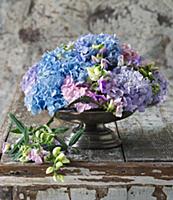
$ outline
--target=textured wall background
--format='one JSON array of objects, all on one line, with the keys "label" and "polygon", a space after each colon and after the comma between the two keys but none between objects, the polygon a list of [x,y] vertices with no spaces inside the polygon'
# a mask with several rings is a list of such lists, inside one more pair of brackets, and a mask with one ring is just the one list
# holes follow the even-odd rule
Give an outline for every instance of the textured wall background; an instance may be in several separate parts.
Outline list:
[{"label": "textured wall background", "polygon": [[143,55],[150,59],[154,59],[163,70],[166,76],[171,79],[173,76],[173,0],[48,0],[0,0],[0,116],[1,120],[6,108],[9,104],[11,99],[15,92],[15,86],[18,78],[26,69],[37,61],[43,52],[47,49],[53,49],[59,44],[68,40],[71,40],[82,34],[90,32],[95,33],[105,32],[110,33],[115,33],[125,41],[131,43]]}]

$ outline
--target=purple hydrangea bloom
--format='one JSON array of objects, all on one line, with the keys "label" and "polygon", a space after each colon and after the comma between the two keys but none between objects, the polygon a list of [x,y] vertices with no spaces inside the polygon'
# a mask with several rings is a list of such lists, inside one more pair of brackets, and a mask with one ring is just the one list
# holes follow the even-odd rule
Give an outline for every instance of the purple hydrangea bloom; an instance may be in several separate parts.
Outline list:
[{"label": "purple hydrangea bloom", "polygon": [[155,84],[159,86],[159,90],[158,88],[159,91],[155,94],[153,94],[153,99],[152,103],[154,104],[162,102],[165,100],[167,93],[168,83],[163,75],[163,73],[162,75],[159,71],[155,71],[154,73],[153,71],[153,76],[155,80],[151,83],[154,84]]},{"label": "purple hydrangea bloom", "polygon": [[23,91],[25,94],[26,95],[29,93],[32,88],[32,87],[35,83],[37,78],[38,65],[37,64],[33,66],[32,66],[23,77],[21,84],[21,87]]},{"label": "purple hydrangea bloom", "polygon": [[130,111],[132,112],[136,110],[140,111],[144,111],[144,110],[147,106],[147,105],[151,104],[152,96],[152,88],[150,83],[148,79],[144,78],[138,71],[132,70],[134,69],[126,66],[122,66],[124,67],[118,67],[114,69],[111,75],[111,77],[109,81],[109,84],[107,84],[107,94],[113,99],[121,98],[121,99],[123,103],[123,109],[126,111]]}]

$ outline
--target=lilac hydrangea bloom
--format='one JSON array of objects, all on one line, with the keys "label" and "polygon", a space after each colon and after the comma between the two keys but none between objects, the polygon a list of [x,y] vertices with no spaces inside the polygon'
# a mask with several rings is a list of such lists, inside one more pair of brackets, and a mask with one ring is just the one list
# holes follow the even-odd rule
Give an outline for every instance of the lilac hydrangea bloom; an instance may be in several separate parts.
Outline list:
[{"label": "lilac hydrangea bloom", "polygon": [[21,87],[25,94],[26,95],[29,93],[32,88],[32,86],[36,83],[37,75],[37,70],[38,72],[37,68],[38,66],[37,64],[35,65],[29,69],[25,75],[24,75],[21,83]]},{"label": "lilac hydrangea bloom", "polygon": [[130,111],[132,112],[136,110],[143,111],[147,105],[151,104],[152,96],[152,88],[150,83],[148,79],[146,79],[137,71],[136,71],[129,67],[125,66],[121,67],[118,67],[113,70],[109,84],[107,84],[107,93],[110,97],[114,99],[121,98],[123,103],[123,109],[126,111]]},{"label": "lilac hydrangea bloom", "polygon": [[158,91],[159,90],[157,94],[153,94],[153,99],[152,103],[154,104],[162,102],[165,100],[167,93],[168,83],[165,78],[159,71],[155,71],[153,74],[154,79],[156,79],[151,83],[154,84],[155,84],[159,86],[159,87]]}]

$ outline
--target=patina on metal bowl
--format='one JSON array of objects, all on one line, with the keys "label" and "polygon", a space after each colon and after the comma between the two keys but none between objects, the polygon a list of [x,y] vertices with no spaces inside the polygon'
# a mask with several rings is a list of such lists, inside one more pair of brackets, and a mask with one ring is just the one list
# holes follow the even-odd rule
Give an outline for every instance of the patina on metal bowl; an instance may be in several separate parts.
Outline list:
[{"label": "patina on metal bowl", "polygon": [[77,144],[78,147],[82,149],[105,149],[117,147],[121,145],[121,141],[120,139],[114,131],[106,127],[105,124],[108,123],[113,122],[124,119],[124,118],[128,117],[134,113],[130,112],[123,112],[123,113],[122,117],[117,117],[110,112],[100,111],[87,111],[80,113],[70,110],[62,110],[57,113],[56,113],[55,117],[56,117],[62,120],[75,123],[80,123],[78,124],[84,123],[85,125],[85,131],[81,138],[80,139]]}]

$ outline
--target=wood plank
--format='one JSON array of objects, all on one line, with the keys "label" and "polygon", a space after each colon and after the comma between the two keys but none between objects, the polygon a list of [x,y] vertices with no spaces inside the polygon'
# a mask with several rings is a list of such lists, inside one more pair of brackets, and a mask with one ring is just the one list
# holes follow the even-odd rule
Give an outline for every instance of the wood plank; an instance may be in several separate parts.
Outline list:
[{"label": "wood plank", "polygon": [[[102,150],[80,150],[80,154],[69,154],[69,157],[73,160],[81,160],[98,162],[107,161],[113,161],[122,162],[124,161],[122,152],[121,147],[117,148]],[[18,90],[19,95],[18,99],[15,100],[11,108],[10,107],[10,112],[12,112],[21,120],[27,125],[37,125],[45,123],[49,120],[50,117],[46,111],[41,113],[41,114],[34,116],[29,112],[27,110],[24,106],[23,100],[23,96]],[[8,132],[8,126],[9,122],[8,115],[2,128],[2,129],[6,136]],[[10,143],[15,141],[19,136],[20,135],[10,133],[7,140]],[[9,162],[12,160],[6,155],[2,155],[1,162]],[[107,125],[107,126],[112,129],[115,133],[116,135],[116,129],[113,123],[111,123]],[[59,120],[55,120],[53,126],[57,126],[65,122]],[[69,137],[70,131],[69,132],[69,133],[65,135],[65,137]],[[69,126],[73,126],[75,125],[64,123]]]},{"label": "wood plank", "polygon": [[107,187],[126,186],[136,186],[134,185],[143,186],[147,186],[151,185],[156,186],[167,186],[172,187],[173,185],[173,178],[162,178],[162,179],[151,177],[153,176],[125,176],[117,175],[107,176],[103,174],[98,175],[96,170],[93,174],[86,173],[86,170],[85,172],[86,174],[83,173],[82,175],[76,175],[74,172],[73,175],[67,174],[64,178],[64,182],[55,182],[50,176],[42,177],[36,177],[14,176],[0,176],[0,186],[7,187],[13,186],[26,187],[31,190],[34,188],[34,189],[39,188],[43,190],[47,188],[60,187],[75,187],[82,188],[87,186],[87,188]]},{"label": "wood plank", "polygon": [[173,198],[173,189],[172,187],[162,186],[133,186],[129,188],[128,193],[128,200],[147,200],[172,200]]},{"label": "wood plank", "polygon": [[[120,135],[122,139],[125,156],[127,161],[173,161],[173,88],[170,84],[169,93],[167,98],[165,102],[159,106],[154,106],[146,109],[145,113],[141,113],[137,112],[128,118],[118,122],[118,128]],[[172,85],[172,80],[169,81]]]},{"label": "wood plank", "polygon": [[13,165],[13,163],[9,164],[0,164],[0,186],[13,188],[13,200],[24,199],[54,199],[58,197],[63,200],[70,200],[87,199],[94,200],[98,199],[105,200],[111,200],[115,199],[122,200],[135,200],[142,199],[146,200],[152,199],[171,200],[173,197],[172,186],[173,188],[173,163],[161,163],[163,164],[155,163],[118,163],[114,162],[108,163],[99,163],[73,162],[70,167],[65,169],[65,182],[54,182],[51,176],[45,176],[44,171],[47,166],[45,165],[40,166],[27,164],[22,165],[22,164]]},{"label": "wood plank", "polygon": [[129,189],[128,194],[128,200],[157,200],[156,198],[152,196],[154,191],[155,187],[151,186],[143,187],[137,186],[133,186]]},{"label": "wood plank", "polygon": [[6,110],[6,117],[3,118],[3,122],[1,123],[0,130],[0,159],[1,161],[2,148],[3,142],[7,139],[8,135],[8,133],[10,122],[8,117],[8,113],[10,112],[14,112],[15,108],[15,106],[14,106],[16,102],[17,100],[18,102],[19,96],[19,92],[18,94],[19,88],[17,84],[15,91],[16,89],[15,96],[14,95],[13,99],[11,103],[7,109]]},{"label": "wood plank", "polygon": [[[118,176],[125,177],[129,176],[152,177],[153,179],[166,180],[172,180],[173,178],[173,163],[151,163],[129,162],[125,163],[121,162],[104,162],[100,163],[80,161],[73,161],[68,167],[64,168],[64,173],[69,175],[72,176],[89,175],[87,176],[98,175],[103,175],[107,177]],[[45,177],[45,172],[48,165],[44,164],[40,165],[32,164],[28,163],[24,164],[19,163],[13,164],[15,163],[1,163],[0,166],[0,176],[6,176],[29,177],[36,177],[34,178],[41,177]]]},{"label": "wood plank", "polygon": [[14,191],[13,198],[15,200],[23,199],[42,200],[47,200],[47,199],[51,200],[58,199],[56,198],[63,200],[83,200],[87,199],[92,200],[116,200],[114,199],[121,200],[172,200],[173,196],[173,191],[172,187],[162,186],[150,186],[152,185],[144,186],[128,186],[128,190],[127,191],[127,187],[121,186],[110,187],[110,188],[105,187],[101,187],[97,188],[93,187],[89,188],[81,187],[80,186],[76,188],[72,187],[69,188],[65,187],[59,187],[59,188],[54,185],[54,187],[45,187],[37,186],[29,188],[24,186],[25,187],[20,186],[14,187]]},{"label": "wood plank", "polygon": [[145,114],[141,113],[136,113],[128,119],[123,120],[120,122],[118,122],[118,126],[122,141],[126,159],[128,161],[173,161],[173,130],[172,125],[168,126],[162,121],[160,113],[158,108],[153,107],[148,109]]},{"label": "wood plank", "polygon": [[127,200],[127,188],[123,187],[115,187],[113,188],[109,188],[106,196],[100,199],[103,200]]},{"label": "wood plank", "polygon": [[5,187],[7,186],[3,187],[4,186],[1,187],[0,185],[0,200],[12,200],[12,187]]}]

